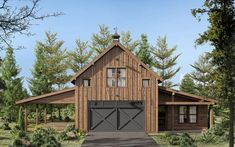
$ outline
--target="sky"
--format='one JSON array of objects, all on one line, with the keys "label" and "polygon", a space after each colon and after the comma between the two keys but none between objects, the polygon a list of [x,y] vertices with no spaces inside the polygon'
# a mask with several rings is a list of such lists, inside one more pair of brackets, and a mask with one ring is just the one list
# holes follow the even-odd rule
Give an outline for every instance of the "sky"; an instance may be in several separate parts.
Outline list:
[{"label": "sky", "polygon": [[[112,0],[50,0],[41,0],[39,7],[42,14],[56,12],[63,12],[64,15],[57,17],[48,18],[42,21],[34,22],[34,26],[31,26],[30,31],[35,34],[29,37],[27,36],[17,35],[12,40],[14,46],[24,46],[25,48],[20,50],[16,50],[15,53],[17,63],[21,69],[20,75],[24,77],[24,86],[28,89],[28,80],[31,76],[31,70],[33,66],[35,58],[34,49],[37,41],[45,41],[45,31],[56,32],[58,33],[58,39],[65,42],[63,47],[72,50],[75,46],[75,40],[79,38],[84,41],[89,41],[92,34],[99,31],[99,25],[104,24],[111,28],[109,29],[114,32],[113,28],[118,27],[118,32],[126,31],[130,31],[134,40],[139,39],[141,34],[146,33],[150,44],[155,45],[158,36],[167,36],[168,47],[172,47],[177,45],[177,50],[174,54],[181,54],[177,62],[179,63],[176,65],[182,68],[172,80],[176,83],[179,83],[183,76],[183,75],[192,71],[190,64],[193,64],[203,52],[208,52],[213,48],[207,44],[207,45],[195,47],[194,41],[198,38],[199,34],[206,30],[208,26],[207,19],[204,17],[199,23],[191,14],[191,9],[201,7],[203,3],[203,0],[163,0]],[[4,58],[4,52],[0,51],[0,56]]]}]

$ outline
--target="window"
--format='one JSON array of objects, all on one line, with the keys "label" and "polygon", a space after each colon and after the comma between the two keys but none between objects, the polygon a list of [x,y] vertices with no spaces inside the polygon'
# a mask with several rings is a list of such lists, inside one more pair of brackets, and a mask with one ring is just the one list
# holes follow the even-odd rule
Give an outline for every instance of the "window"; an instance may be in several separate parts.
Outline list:
[{"label": "window", "polygon": [[150,80],[148,79],[142,79],[142,87],[149,87],[150,85]]},{"label": "window", "polygon": [[126,69],[124,68],[108,68],[107,71],[107,85],[110,87],[125,87],[126,85]]},{"label": "window", "polygon": [[180,106],[179,109],[179,121],[180,123],[184,123],[187,122],[187,106]]},{"label": "window", "polygon": [[189,122],[192,123],[196,123],[197,119],[197,107],[195,106],[189,106]]},{"label": "window", "polygon": [[83,79],[83,86],[85,87],[89,87],[91,85],[90,80],[91,79]]},{"label": "window", "polygon": [[197,106],[179,106],[179,123],[196,123],[197,121]]}]

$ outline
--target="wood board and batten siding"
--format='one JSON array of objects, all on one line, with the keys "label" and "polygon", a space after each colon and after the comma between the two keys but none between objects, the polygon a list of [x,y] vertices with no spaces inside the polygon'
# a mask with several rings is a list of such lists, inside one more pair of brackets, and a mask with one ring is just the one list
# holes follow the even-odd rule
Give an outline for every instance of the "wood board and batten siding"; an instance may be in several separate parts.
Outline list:
[{"label": "wood board and batten siding", "polygon": [[[88,130],[88,101],[125,101],[145,101],[145,132],[157,132],[158,130],[158,93],[158,79],[147,69],[141,64],[137,58],[133,58],[133,55],[125,51],[118,46],[115,46],[95,62],[78,77],[75,82],[76,88],[76,94],[78,98],[76,101],[76,109],[78,118],[78,122],[76,122],[76,127],[86,130]],[[107,86],[107,68],[126,68],[126,87],[111,87]],[[91,87],[83,87],[83,79],[91,79]],[[142,79],[149,79],[150,83],[150,87],[142,87]]]}]

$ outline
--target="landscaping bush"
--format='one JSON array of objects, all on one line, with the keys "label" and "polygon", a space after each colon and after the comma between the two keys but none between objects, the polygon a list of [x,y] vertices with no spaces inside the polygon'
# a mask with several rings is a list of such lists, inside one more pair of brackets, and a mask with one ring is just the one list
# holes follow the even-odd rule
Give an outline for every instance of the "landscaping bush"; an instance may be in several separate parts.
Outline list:
[{"label": "landscaping bush", "polygon": [[179,145],[180,143],[180,136],[176,135],[171,135],[169,138],[169,143],[172,145]]},{"label": "landscaping bush", "polygon": [[20,125],[15,125],[10,132],[13,138],[16,138],[18,134],[21,129],[19,126]]},{"label": "landscaping bush", "polygon": [[31,147],[32,146],[29,138],[24,131],[20,130],[16,133],[18,134],[16,135],[14,140],[13,141],[12,145],[9,146],[11,147]]},{"label": "landscaping bush", "polygon": [[207,131],[203,133],[201,138],[200,139],[201,142],[206,143],[216,143],[214,144],[222,142],[227,141],[229,137],[228,136],[228,130],[224,128],[223,129],[224,124],[216,124],[211,128],[207,130]]},{"label": "landscaping bush", "polygon": [[49,129],[51,128],[47,129],[39,128],[33,133],[32,138],[32,142],[33,146],[37,147],[39,146],[54,147],[59,147],[61,146],[60,142],[56,139],[56,133],[54,129]]},{"label": "landscaping bush", "polygon": [[86,133],[87,132],[77,129],[76,130],[74,125],[67,125],[67,126],[64,130],[64,131],[59,134],[59,139],[63,141],[64,140],[70,140],[77,139],[79,140],[85,137]]},{"label": "landscaping bush", "polygon": [[196,145],[195,141],[191,138],[189,134],[185,133],[183,133],[180,138],[180,141],[179,146],[182,147],[196,147]]},{"label": "landscaping bush", "polygon": [[1,129],[6,130],[11,130],[11,129],[8,122],[4,122],[2,126],[1,125]]}]

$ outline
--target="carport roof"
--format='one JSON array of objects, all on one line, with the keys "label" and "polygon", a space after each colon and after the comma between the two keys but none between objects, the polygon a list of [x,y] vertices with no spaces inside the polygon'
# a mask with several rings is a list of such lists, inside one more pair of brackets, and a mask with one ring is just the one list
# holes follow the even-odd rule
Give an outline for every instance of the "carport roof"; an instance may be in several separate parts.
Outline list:
[{"label": "carport roof", "polygon": [[75,91],[75,87],[73,87],[71,88],[65,89],[58,91],[46,94],[41,95],[39,96],[31,97],[17,101],[16,104],[21,104],[32,103],[41,99],[46,98],[50,98],[52,100],[56,98],[52,96],[54,96],[64,93],[68,92]]}]

